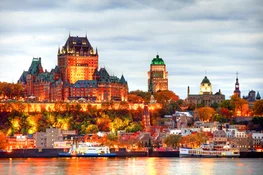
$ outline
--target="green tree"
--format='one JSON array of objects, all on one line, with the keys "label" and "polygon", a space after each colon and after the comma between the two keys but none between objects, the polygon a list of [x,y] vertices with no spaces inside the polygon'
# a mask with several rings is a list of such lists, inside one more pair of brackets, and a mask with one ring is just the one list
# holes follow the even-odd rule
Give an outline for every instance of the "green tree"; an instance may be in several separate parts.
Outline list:
[{"label": "green tree", "polygon": [[133,132],[142,131],[143,129],[141,125],[142,124],[140,124],[136,122],[132,122],[127,128],[126,126],[126,132]]},{"label": "green tree", "polygon": [[164,142],[167,146],[175,148],[179,146],[181,140],[181,136],[179,135],[171,134],[167,136],[164,140]]},{"label": "green tree", "polygon": [[86,133],[89,134],[94,134],[98,132],[99,130],[97,125],[91,124],[87,126],[89,127],[86,128]]},{"label": "green tree", "polygon": [[221,115],[215,114],[217,115],[213,115],[212,118],[213,121],[217,121],[221,123],[224,123],[228,121],[226,117]]},{"label": "green tree", "polygon": [[222,101],[219,105],[221,108],[225,108],[229,110],[233,110],[234,108],[233,103],[231,106],[230,100],[226,100]]},{"label": "green tree", "polygon": [[107,135],[107,139],[111,141],[115,141],[119,138],[118,137],[117,135],[113,133],[110,133]]}]

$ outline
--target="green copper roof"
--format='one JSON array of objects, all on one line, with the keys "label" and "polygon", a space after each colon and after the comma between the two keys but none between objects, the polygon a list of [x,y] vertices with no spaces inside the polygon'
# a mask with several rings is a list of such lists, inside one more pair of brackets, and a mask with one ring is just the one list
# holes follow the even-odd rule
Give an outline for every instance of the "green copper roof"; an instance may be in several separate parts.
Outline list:
[{"label": "green copper roof", "polygon": [[202,84],[206,83],[211,84],[208,78],[206,77],[208,76],[205,76],[201,83]]},{"label": "green copper roof", "polygon": [[159,57],[159,55],[157,55],[156,58],[153,59],[152,62],[153,65],[165,65],[165,64],[162,58]]}]

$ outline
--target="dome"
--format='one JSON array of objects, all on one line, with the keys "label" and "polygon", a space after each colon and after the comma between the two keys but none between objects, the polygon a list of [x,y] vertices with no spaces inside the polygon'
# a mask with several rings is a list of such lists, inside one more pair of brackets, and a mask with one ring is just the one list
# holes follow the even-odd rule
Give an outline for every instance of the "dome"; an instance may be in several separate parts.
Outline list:
[{"label": "dome", "polygon": [[206,77],[208,76],[205,76],[201,83],[201,84],[205,84],[206,83],[211,84],[208,78]]},{"label": "dome", "polygon": [[164,65],[165,64],[162,58],[159,57],[159,55],[157,55],[156,58],[153,59],[152,62],[153,65]]}]

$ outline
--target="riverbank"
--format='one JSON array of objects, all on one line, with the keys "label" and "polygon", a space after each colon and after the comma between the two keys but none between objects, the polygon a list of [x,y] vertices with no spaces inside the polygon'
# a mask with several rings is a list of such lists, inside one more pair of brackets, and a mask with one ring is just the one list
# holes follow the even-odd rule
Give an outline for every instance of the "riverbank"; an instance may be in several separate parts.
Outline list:
[{"label": "riverbank", "polygon": [[[13,149],[12,152],[0,152],[0,158],[48,158],[59,157],[58,154],[60,152],[66,152],[69,150],[67,149]],[[155,151],[149,150],[148,152],[146,151],[116,151],[116,157],[179,157],[179,151]],[[240,157],[238,158],[263,158],[263,152],[240,152]]]}]

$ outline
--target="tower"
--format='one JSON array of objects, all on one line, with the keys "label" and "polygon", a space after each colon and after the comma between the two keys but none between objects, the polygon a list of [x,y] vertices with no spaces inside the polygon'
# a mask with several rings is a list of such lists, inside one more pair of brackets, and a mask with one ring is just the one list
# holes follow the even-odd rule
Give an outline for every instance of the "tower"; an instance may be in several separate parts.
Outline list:
[{"label": "tower", "polygon": [[148,105],[144,105],[144,111],[142,120],[143,126],[146,131],[149,131],[150,125],[151,127],[150,122],[150,114],[149,110]]},{"label": "tower", "polygon": [[160,90],[168,90],[168,73],[166,70],[166,66],[162,58],[158,57],[160,56],[158,54],[155,59],[154,57],[153,59],[150,66],[150,70],[148,73],[148,92],[156,92]]},{"label": "tower", "polygon": [[207,76],[205,76],[200,85],[200,94],[205,94],[203,95],[207,94],[211,95],[212,93],[212,83],[211,85],[209,78],[208,80]]},{"label": "tower", "polygon": [[63,82],[67,82],[67,80],[70,84],[74,84],[76,81],[81,80],[91,80],[93,79],[93,75],[95,71],[98,67],[98,54],[97,49],[95,52],[94,50],[86,36],[84,37],[73,37],[69,35],[69,36],[65,44],[62,48],[58,50],[58,66],[61,71],[62,75],[62,78]]},{"label": "tower", "polygon": [[235,86],[234,95],[240,98],[241,94],[240,90],[239,89],[238,75],[238,71],[236,74],[236,81]]}]

